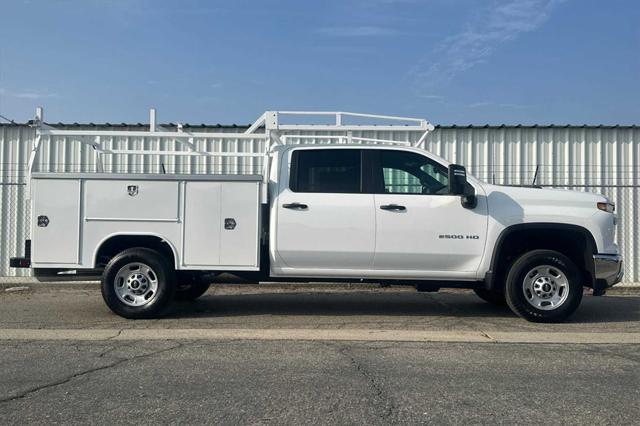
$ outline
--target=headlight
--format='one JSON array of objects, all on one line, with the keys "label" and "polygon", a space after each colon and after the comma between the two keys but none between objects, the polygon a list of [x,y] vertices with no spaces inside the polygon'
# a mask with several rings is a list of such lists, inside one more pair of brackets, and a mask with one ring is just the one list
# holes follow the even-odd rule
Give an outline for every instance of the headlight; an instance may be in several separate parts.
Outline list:
[{"label": "headlight", "polygon": [[615,209],[615,204],[610,202],[598,202],[597,204],[597,208],[600,210],[610,213],[614,213]]}]

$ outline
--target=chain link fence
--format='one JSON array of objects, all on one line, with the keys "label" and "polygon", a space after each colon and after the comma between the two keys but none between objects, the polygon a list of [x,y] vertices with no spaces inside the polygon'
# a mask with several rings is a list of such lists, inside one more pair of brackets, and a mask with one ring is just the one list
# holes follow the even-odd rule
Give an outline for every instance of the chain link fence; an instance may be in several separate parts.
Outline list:
[{"label": "chain link fence", "polygon": [[31,275],[30,269],[23,269],[9,268],[9,261],[10,257],[19,256],[24,254],[24,241],[30,238],[30,204],[27,200],[26,185],[23,181],[6,181],[0,183],[0,196],[1,200],[0,209],[0,239],[3,249],[0,253],[0,277],[26,277]]},{"label": "chain link fence", "polygon": [[481,180],[491,183],[514,185],[536,185],[546,188],[564,189],[602,194],[615,203],[617,220],[616,239],[624,260],[624,282],[640,285],[640,257],[636,256],[640,249],[640,168],[635,165],[612,165],[602,164],[598,165],[580,164],[555,164],[551,165],[527,165],[517,166],[505,165],[498,167],[487,165],[477,165],[469,171]]},{"label": "chain link fence", "polygon": [[574,190],[598,193],[604,195],[616,204],[616,209],[617,222],[616,231],[616,240],[624,260],[624,282],[633,282],[640,285],[640,259],[634,254],[638,252],[638,247],[640,235],[638,233],[638,220],[637,216],[640,211],[640,186],[626,185],[609,185],[605,186],[567,186],[562,188]]},{"label": "chain link fence", "polygon": [[[534,183],[546,188],[561,188],[605,194],[615,203],[618,222],[616,238],[625,261],[625,282],[640,286],[640,126],[439,126],[425,139],[426,149],[450,161],[465,165],[469,173],[486,182],[511,185],[530,185]],[[22,254],[24,241],[30,236],[30,214],[26,194],[27,159],[36,132],[29,125],[0,125],[0,277],[29,275],[29,270],[8,268],[9,257]],[[200,156],[182,157],[162,155],[114,155],[103,155],[104,172],[115,173],[256,174],[262,173],[262,157],[208,157]],[[94,151],[90,146],[62,137],[53,142],[44,140],[35,162],[36,170],[46,172],[92,172],[96,168]],[[245,140],[201,138],[195,141],[197,149],[206,152],[263,152],[265,140]],[[178,148],[173,138],[114,137],[102,142],[106,149],[174,150]],[[382,131],[353,132],[355,136],[416,142],[422,132]],[[146,125],[57,124],[57,127],[76,129],[135,130],[149,130]],[[196,126],[199,132],[243,132],[246,126]],[[306,133],[318,135],[319,139],[304,139],[305,143],[326,143],[322,137],[332,133],[318,130]],[[176,130],[176,125],[166,123],[165,128]]]},{"label": "chain link fence", "polygon": [[[570,172],[561,180],[557,165],[553,168],[535,166],[524,166],[516,171],[506,170],[495,170],[490,167],[475,167],[475,170],[468,170],[479,178],[490,183],[516,185],[529,185],[535,183],[546,188],[556,188],[599,193],[605,195],[615,203],[618,222],[616,238],[625,261],[625,282],[640,285],[640,260],[635,254],[639,251],[638,216],[640,209],[640,185],[629,182],[610,183],[613,177],[620,175],[610,168],[600,169],[597,179],[582,173],[578,178]],[[0,195],[2,202],[0,206],[0,236],[4,249],[0,254],[0,277],[25,277],[30,275],[30,270],[9,268],[9,258],[24,254],[24,240],[30,238],[30,204],[27,199],[27,188],[23,164],[8,164],[0,170]]]}]

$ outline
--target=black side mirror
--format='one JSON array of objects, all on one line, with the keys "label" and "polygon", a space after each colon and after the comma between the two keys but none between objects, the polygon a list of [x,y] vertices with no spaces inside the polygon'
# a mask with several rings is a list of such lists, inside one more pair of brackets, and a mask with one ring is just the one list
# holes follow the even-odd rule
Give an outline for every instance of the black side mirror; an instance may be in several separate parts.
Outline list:
[{"label": "black side mirror", "polygon": [[467,182],[466,171],[465,167],[457,164],[451,164],[448,169],[448,178],[449,194],[454,195],[461,195],[461,203],[463,207],[471,209],[475,208],[477,205],[477,199],[474,188]]},{"label": "black side mirror", "polygon": [[448,178],[449,194],[454,195],[465,195],[466,186],[467,186],[466,170],[464,166],[459,165],[455,164],[450,164],[448,170]]}]

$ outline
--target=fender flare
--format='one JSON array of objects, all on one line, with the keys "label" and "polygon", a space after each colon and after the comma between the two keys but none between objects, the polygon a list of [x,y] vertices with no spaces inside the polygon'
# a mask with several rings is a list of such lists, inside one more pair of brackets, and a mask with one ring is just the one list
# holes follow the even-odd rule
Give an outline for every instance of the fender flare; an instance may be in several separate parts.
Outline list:
[{"label": "fender flare", "polygon": [[106,242],[110,240],[115,237],[153,237],[158,238],[162,242],[166,243],[172,251],[174,260],[174,268],[177,269],[179,261],[176,249],[170,240],[159,234],[151,232],[141,232],[136,233],[126,232],[117,232],[108,235],[103,238],[96,246],[93,252],[92,257],[92,267],[95,268],[97,264],[97,257],[100,250]]},{"label": "fender flare", "polygon": [[502,230],[493,248],[490,264],[490,268],[485,275],[485,288],[490,291],[494,288],[499,256],[506,240],[511,234],[525,230],[539,230],[543,229],[548,230],[567,230],[582,234],[587,242],[587,247],[585,247],[585,264],[590,277],[590,282],[592,286],[595,281],[595,273],[593,261],[591,256],[597,253],[597,247],[595,239],[589,230],[579,225],[560,223],[534,222],[532,223],[527,223],[511,225]]}]

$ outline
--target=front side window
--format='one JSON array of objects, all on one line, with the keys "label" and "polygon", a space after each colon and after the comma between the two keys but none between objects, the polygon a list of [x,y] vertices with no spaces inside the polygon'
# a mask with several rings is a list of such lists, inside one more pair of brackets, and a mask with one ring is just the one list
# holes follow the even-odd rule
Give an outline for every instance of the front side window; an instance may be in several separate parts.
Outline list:
[{"label": "front side window", "polygon": [[448,193],[448,175],[447,168],[440,164],[426,157],[413,152],[388,150],[380,150],[379,154],[383,187],[381,189],[384,193],[395,194],[419,194],[444,195]]},{"label": "front side window", "polygon": [[361,191],[361,150],[355,149],[320,149],[316,150],[298,150],[293,152],[290,189],[295,192],[338,193],[357,193]]}]

